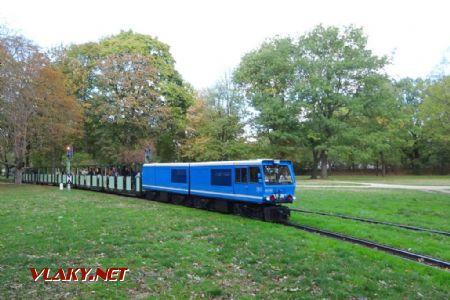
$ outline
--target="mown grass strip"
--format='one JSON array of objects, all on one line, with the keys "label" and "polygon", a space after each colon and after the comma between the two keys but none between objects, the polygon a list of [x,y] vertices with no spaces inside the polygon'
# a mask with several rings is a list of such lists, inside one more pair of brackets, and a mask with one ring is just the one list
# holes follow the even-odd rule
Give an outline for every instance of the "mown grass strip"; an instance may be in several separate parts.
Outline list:
[{"label": "mown grass strip", "polygon": [[313,211],[293,208],[291,208],[291,212],[297,213],[304,213],[332,217],[345,219],[362,222],[373,224],[383,225],[416,231],[422,231],[429,232],[434,234],[438,234],[450,237],[450,232],[436,230],[428,228],[424,228],[396,223],[379,221],[375,220],[359,218],[346,215],[330,213],[330,212]]},{"label": "mown grass strip", "polygon": [[360,190],[356,191],[326,190],[307,190],[298,189],[296,194],[297,200],[289,207],[318,211],[323,211],[368,219],[372,219],[382,221],[399,223],[408,225],[445,231],[450,231],[450,196],[443,194],[414,191],[388,190]]},{"label": "mown grass strip", "polygon": [[[202,297],[282,299],[315,298],[446,298],[450,292],[450,273],[413,263],[390,255],[273,224],[243,218],[143,200],[77,190],[59,191],[54,187],[1,185],[0,191],[0,294],[5,298],[67,297],[84,298],[198,298]],[[28,267],[64,268],[76,266],[95,267],[108,267],[121,266],[130,268],[129,278],[119,283],[56,283],[32,282]]]}]

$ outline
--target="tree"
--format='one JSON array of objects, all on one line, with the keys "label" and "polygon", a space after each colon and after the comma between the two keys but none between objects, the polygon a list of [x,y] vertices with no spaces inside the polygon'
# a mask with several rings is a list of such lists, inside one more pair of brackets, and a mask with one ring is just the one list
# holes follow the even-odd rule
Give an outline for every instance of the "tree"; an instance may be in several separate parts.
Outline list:
[{"label": "tree", "polygon": [[102,156],[110,158],[110,162],[118,161],[120,154],[138,144],[140,140],[154,137],[161,128],[160,126],[166,119],[170,118],[170,111],[165,105],[157,89],[159,81],[156,70],[153,66],[151,60],[137,54],[122,54],[118,55],[110,55],[101,61],[96,71],[96,89],[90,93],[89,110],[85,111],[89,121],[88,125],[93,153],[98,157]]},{"label": "tree", "polygon": [[352,27],[344,28],[342,32],[336,27],[325,28],[319,25],[313,31],[299,39],[299,49],[300,55],[298,72],[301,74],[298,86],[298,92],[304,100],[306,114],[304,123],[309,135],[314,134],[314,139],[309,143],[313,153],[313,158],[316,163],[320,157],[321,169],[321,178],[327,178],[328,156],[330,150],[339,145],[339,136],[346,133],[348,121],[352,119],[353,114],[359,110],[362,99],[360,95],[364,90],[372,87],[365,82],[379,73],[387,62],[387,58],[374,56],[371,51],[367,49],[367,40],[361,29]]},{"label": "tree", "polygon": [[95,159],[105,162],[117,162],[131,150],[143,149],[143,144],[156,144],[157,152],[160,160],[172,160],[176,155],[178,144],[184,133],[185,115],[192,101],[192,90],[182,79],[174,66],[175,62],[170,53],[168,46],[149,36],[128,31],[103,39],[99,42],[71,46],[57,56],[57,60],[67,79],[67,85],[71,90],[83,103],[85,107],[86,121],[85,125],[87,134],[82,147],[88,152],[93,154]]},{"label": "tree", "polygon": [[422,151],[425,147],[422,133],[423,129],[422,122],[419,116],[419,108],[423,101],[429,82],[426,80],[419,79],[404,78],[395,83],[399,100],[402,105],[400,110],[397,112],[404,114],[407,118],[405,125],[405,129],[407,130],[407,134],[405,137],[405,143],[403,149],[406,159],[406,167],[410,168],[415,172],[419,172],[422,166]]},{"label": "tree", "polygon": [[237,88],[233,85],[229,77],[225,76],[223,80],[219,81],[214,87],[205,91],[197,100],[188,112],[187,120],[186,135],[181,148],[182,158],[189,161],[226,160],[240,159],[246,156],[248,149],[244,135],[244,107],[242,99],[238,92]]},{"label": "tree", "polygon": [[380,168],[382,176],[386,176],[387,165],[399,165],[402,155],[402,150],[406,145],[409,116],[403,110],[403,103],[397,96],[397,91],[391,81],[386,77],[377,75],[373,75],[364,80],[365,87],[358,96],[360,105],[359,107],[355,107],[352,117],[348,122],[349,126],[343,135],[353,137],[345,144],[350,145],[354,148],[360,150],[358,160],[361,162],[373,164],[375,162],[377,173]]},{"label": "tree", "polygon": [[79,102],[74,97],[69,95],[64,84],[64,76],[61,71],[48,63],[48,65],[40,69],[36,82],[36,112],[31,121],[32,127],[31,131],[33,135],[30,142],[30,146],[32,154],[32,161],[34,166],[50,167],[54,168],[59,165],[61,161],[61,157],[65,151],[65,146],[70,145],[81,136],[83,136],[82,127],[83,123],[82,114],[82,108]]},{"label": "tree", "polygon": [[444,76],[443,78],[431,85],[428,89],[424,100],[420,107],[420,116],[423,123],[423,129],[427,144],[427,148],[425,149],[428,153],[430,162],[438,167],[438,170],[442,173],[448,172],[450,165],[450,81],[450,76]]},{"label": "tree", "polygon": [[256,112],[254,119],[254,128],[257,132],[259,141],[265,141],[267,155],[277,158],[287,158],[295,156],[295,151],[301,143],[300,131],[301,112],[301,102],[295,90],[298,79],[296,72],[296,62],[298,58],[295,45],[291,39],[287,38],[267,40],[260,48],[245,55],[234,74],[234,80],[248,100],[250,105]]},{"label": "tree", "polygon": [[10,135],[11,133],[8,126],[7,119],[2,111],[4,110],[0,106],[0,165],[4,165],[6,172],[6,177],[8,178],[10,173],[10,169],[14,166],[12,162],[13,161],[12,152],[13,148],[12,147],[12,139]]},{"label": "tree", "polygon": [[3,135],[10,139],[14,156],[15,182],[20,184],[26,158],[27,150],[30,139],[30,124],[36,108],[36,82],[39,75],[39,70],[43,63],[43,56],[39,52],[37,47],[30,41],[20,36],[12,35],[7,32],[2,31],[0,34],[0,53],[1,57],[0,74],[1,89],[0,94],[1,119],[3,120],[4,128],[2,128]]},{"label": "tree", "polygon": [[[9,167],[15,167],[15,183],[21,183],[22,173],[25,166],[29,164],[30,154],[37,160],[45,160],[45,156],[56,165],[56,157],[60,161],[59,157],[64,145],[58,145],[72,135],[79,134],[78,130],[81,116],[78,105],[74,98],[68,97],[64,85],[63,75],[57,70],[50,66],[50,62],[31,41],[7,31],[1,31],[0,38],[0,122],[0,136],[2,143],[1,149],[3,163]],[[9,151],[13,151],[14,163],[10,164],[7,160]]]},{"label": "tree", "polygon": [[259,114],[256,121],[260,127],[259,131],[267,136],[279,155],[284,157],[302,146],[306,146],[312,151],[312,178],[316,177],[317,165],[321,164],[321,177],[326,179],[329,154],[341,147],[342,136],[349,127],[349,121],[362,104],[360,95],[363,90],[372,86],[364,84],[367,78],[380,74],[387,61],[387,57],[376,57],[367,47],[367,40],[361,29],[350,26],[341,30],[335,27],[324,27],[320,25],[305,35],[295,40],[287,38],[278,38],[265,43],[259,49],[248,54],[243,58],[235,74],[235,79],[245,91],[252,104]]}]

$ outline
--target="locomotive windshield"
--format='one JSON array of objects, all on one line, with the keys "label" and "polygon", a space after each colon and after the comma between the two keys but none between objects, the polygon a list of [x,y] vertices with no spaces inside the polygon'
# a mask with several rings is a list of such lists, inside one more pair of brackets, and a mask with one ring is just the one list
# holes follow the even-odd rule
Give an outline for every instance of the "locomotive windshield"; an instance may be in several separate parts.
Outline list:
[{"label": "locomotive windshield", "polygon": [[264,166],[265,183],[268,184],[292,184],[293,182],[289,168],[285,165],[274,165],[270,166]]}]

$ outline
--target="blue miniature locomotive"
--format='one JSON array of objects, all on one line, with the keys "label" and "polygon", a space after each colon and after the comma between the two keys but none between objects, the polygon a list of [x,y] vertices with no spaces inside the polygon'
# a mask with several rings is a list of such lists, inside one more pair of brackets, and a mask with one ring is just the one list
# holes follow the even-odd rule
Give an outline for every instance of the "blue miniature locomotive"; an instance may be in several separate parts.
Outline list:
[{"label": "blue miniature locomotive", "polygon": [[285,160],[258,159],[260,160],[207,162],[191,163],[160,163],[144,164],[142,172],[142,184],[143,190],[148,198],[185,205],[241,214],[273,221],[279,221],[288,217],[289,213],[287,208],[275,204],[284,203],[292,203],[295,199],[295,177],[292,162]]}]

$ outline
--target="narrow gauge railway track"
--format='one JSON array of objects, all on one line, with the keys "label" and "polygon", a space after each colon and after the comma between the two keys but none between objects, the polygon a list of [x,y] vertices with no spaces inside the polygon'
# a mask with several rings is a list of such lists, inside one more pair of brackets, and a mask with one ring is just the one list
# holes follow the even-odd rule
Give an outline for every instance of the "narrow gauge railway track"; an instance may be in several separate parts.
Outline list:
[{"label": "narrow gauge railway track", "polygon": [[373,224],[384,225],[401,228],[410,230],[428,232],[435,234],[445,235],[446,236],[450,236],[450,232],[431,229],[426,228],[422,228],[414,226],[388,222],[374,220],[361,218],[345,215],[314,211],[299,209],[290,208],[291,211],[303,213],[313,214],[333,217],[351,220],[369,223]]},{"label": "narrow gauge railway track", "polygon": [[284,225],[308,232],[320,234],[320,235],[333,238],[338,240],[345,241],[392,254],[407,259],[415,261],[419,263],[432,266],[441,268],[446,270],[450,270],[450,262],[443,261],[435,258],[414,253],[404,250],[373,242],[371,241],[360,239],[354,237],[341,234],[320,229],[290,222],[286,222]]}]

